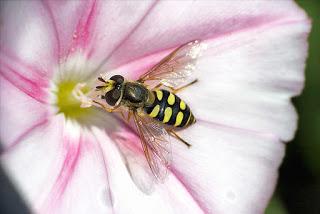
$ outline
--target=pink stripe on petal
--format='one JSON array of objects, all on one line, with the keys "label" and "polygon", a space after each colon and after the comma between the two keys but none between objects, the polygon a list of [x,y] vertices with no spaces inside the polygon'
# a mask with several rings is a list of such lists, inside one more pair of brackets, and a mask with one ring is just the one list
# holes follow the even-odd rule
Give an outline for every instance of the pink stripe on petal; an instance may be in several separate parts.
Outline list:
[{"label": "pink stripe on petal", "polygon": [[37,132],[39,128],[40,128],[48,124],[49,120],[47,117],[42,120],[38,121],[38,122],[31,126],[19,135],[16,140],[15,140],[11,143],[1,150],[0,155],[4,155],[4,154],[9,152],[26,138],[32,134],[33,132]]},{"label": "pink stripe on petal", "polygon": [[[275,28],[281,26],[303,23],[308,23],[308,20],[304,19],[268,19],[262,16],[261,19],[257,18],[254,22],[249,22],[248,26],[244,26],[243,28],[235,29],[219,34],[214,35],[214,37],[208,37],[207,39],[199,38],[194,39],[201,39],[202,42],[206,43],[218,43],[209,50],[206,50],[205,53],[210,52],[210,57],[214,57],[222,54],[226,51],[241,47],[249,44],[256,41],[248,36],[246,40],[233,40],[226,44],[219,45],[219,40],[222,39],[224,40],[229,37],[248,32],[253,31],[256,33],[259,30],[263,33],[270,30],[270,28]],[[173,46],[163,47],[160,49],[144,55],[138,58],[138,54],[131,60],[125,59],[127,60],[119,64],[108,64],[109,69],[113,69],[114,73],[119,73],[130,79],[138,79],[140,75],[144,74],[150,68],[157,63],[166,56],[172,51],[179,46],[185,42],[181,41]],[[297,88],[297,85],[292,85],[288,88]],[[303,81],[299,82],[298,83],[300,89]],[[192,41],[191,37],[190,39],[185,41]]]},{"label": "pink stripe on petal", "polygon": [[[130,35],[130,38],[123,43],[121,47],[112,56],[108,62],[108,69],[114,68],[134,60],[160,51],[178,46],[191,40],[198,39],[202,40],[220,37],[248,29],[252,29],[264,25],[269,25],[270,23],[285,22],[292,20],[301,20],[307,17],[300,11],[296,12],[297,8],[290,2],[285,3],[283,2],[277,6],[277,3],[271,2],[264,4],[253,4],[249,1],[242,2],[244,3],[236,6],[228,2],[216,4],[208,1],[193,2],[187,1],[183,5],[173,1],[161,1],[148,17],[147,16],[142,25]],[[288,12],[288,7],[293,9]]]},{"label": "pink stripe on petal", "polygon": [[93,75],[97,75],[97,73],[104,64],[112,57],[114,53],[118,51],[122,46],[131,36],[140,26],[148,16],[153,10],[156,6],[159,1],[154,1],[148,8],[141,17],[135,24],[121,39],[118,43],[109,53],[102,61],[99,66],[94,70],[97,71],[91,74]]},{"label": "pink stripe on petal", "polygon": [[[17,144],[10,152],[1,155],[1,162],[7,171],[8,175],[13,179],[14,183],[22,197],[26,199],[32,209],[45,198],[46,193],[49,192],[57,173],[55,169],[58,169],[58,165],[61,155],[61,146],[59,142],[62,142],[62,137],[63,121],[61,116],[56,116],[51,118],[46,125],[37,128],[24,138],[22,143]],[[15,133],[14,129],[8,131]],[[0,128],[4,128],[2,124]],[[23,122],[18,120],[19,122]],[[21,127],[15,126],[19,128]]]},{"label": "pink stripe on petal", "polygon": [[58,206],[64,194],[69,183],[72,179],[78,162],[80,157],[82,140],[82,138],[80,135],[79,142],[75,142],[67,137],[64,138],[64,142],[63,143],[67,150],[59,173],[53,186],[44,205],[44,209],[48,209],[47,205],[51,208]]},{"label": "pink stripe on petal", "polygon": [[[50,78],[53,68],[48,68],[48,70],[44,70],[37,64],[31,64],[25,60],[21,59],[9,50],[0,47],[0,58],[3,63],[15,68],[21,72],[21,75],[31,79],[35,79],[35,81],[39,81],[44,85],[42,86],[46,86],[49,84],[45,81],[40,81],[41,79],[45,80]],[[23,72],[26,68],[28,72]]]},{"label": "pink stripe on petal", "polygon": [[[238,28],[231,28],[212,35],[193,35],[187,38],[182,39],[170,40],[170,44],[166,45],[159,46],[159,48],[154,49],[147,52],[145,51],[149,49],[143,49],[143,51],[139,50],[134,50],[134,49],[129,52],[125,51],[130,49],[130,44],[126,44],[124,43],[120,45],[125,46],[121,49],[118,49],[113,52],[119,51],[113,55],[111,61],[112,63],[114,60],[114,64],[108,66],[111,66],[111,68],[121,66],[140,59],[150,57],[148,56],[156,55],[160,53],[168,50],[172,50],[185,43],[194,40],[208,40],[215,39],[229,35],[234,33],[246,31],[255,28],[270,24],[272,22],[278,21],[278,19],[274,18],[259,17],[254,20],[247,16],[248,21],[243,21],[244,25]],[[173,34],[179,35],[181,31],[178,31]],[[146,44],[150,44],[155,42],[147,41]],[[204,32],[203,30],[199,30],[197,26],[196,27],[197,31]],[[120,58],[124,61],[117,61],[121,59]],[[230,20],[231,22],[235,20]]]},{"label": "pink stripe on petal", "polygon": [[[97,12],[97,1],[94,1],[91,8],[88,12],[88,15],[85,20],[79,22],[74,36],[77,35],[79,39],[76,40],[82,48],[85,48],[90,37],[92,32],[90,32],[93,23]],[[78,33],[80,33],[80,38],[79,36]],[[82,40],[79,40],[81,39],[82,37]]]},{"label": "pink stripe on petal", "polygon": [[2,62],[0,62],[2,66],[0,70],[0,75],[16,87],[23,92],[41,103],[46,104],[47,102],[46,97],[47,99],[47,93],[44,89],[42,83],[43,80],[36,81],[27,78],[22,75],[16,70]]},{"label": "pink stripe on petal", "polygon": [[51,116],[48,110],[46,105],[38,101],[27,94],[20,91],[20,89],[6,78],[5,79],[0,71],[0,114],[1,120],[0,131],[1,143],[4,149],[12,144],[19,144],[21,140],[25,141],[29,137],[28,130],[33,131],[31,127],[35,126],[36,128],[42,127],[41,123],[42,124]]},{"label": "pink stripe on petal", "polygon": [[[93,33],[91,29],[95,19],[97,11],[97,1],[95,0],[91,2],[91,7],[87,8],[81,18],[78,22],[74,32],[72,36],[73,40],[72,39],[71,45],[68,51],[67,56],[68,56],[73,53],[76,49],[85,50],[90,45],[89,41],[93,35],[92,36]],[[86,52],[91,52],[87,50],[86,50]]]},{"label": "pink stripe on petal", "polygon": [[53,13],[47,1],[40,1],[43,3],[44,7],[47,11],[52,25],[53,26],[53,30],[54,36],[56,40],[56,44],[57,48],[55,52],[54,52],[56,59],[57,64],[59,63],[61,47],[60,46],[60,42],[59,33],[57,27],[57,23],[55,21]]},{"label": "pink stripe on petal", "polygon": [[91,26],[94,22],[94,16],[96,12],[95,0],[81,1],[65,1],[45,0],[43,2],[44,6],[48,13],[52,21],[54,27],[56,40],[58,41],[58,50],[59,60],[62,61],[78,48],[87,47],[88,44],[86,39],[90,38],[91,30]]},{"label": "pink stripe on petal", "polygon": [[45,98],[46,100],[47,94],[46,89],[49,83],[49,72],[44,71],[40,69],[35,65],[28,64],[27,62],[21,60],[17,57],[13,55],[8,51],[4,52],[1,48],[0,61],[1,66],[0,69],[0,75],[1,75],[10,82],[22,91],[42,103],[46,103]]}]

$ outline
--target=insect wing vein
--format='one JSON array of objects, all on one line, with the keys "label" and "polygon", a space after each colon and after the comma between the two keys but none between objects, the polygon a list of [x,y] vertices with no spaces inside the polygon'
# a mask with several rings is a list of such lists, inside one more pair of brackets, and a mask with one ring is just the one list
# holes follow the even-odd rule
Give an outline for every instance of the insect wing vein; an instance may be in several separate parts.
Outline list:
[{"label": "insect wing vein", "polygon": [[152,121],[152,118],[145,117],[139,116],[137,112],[134,112],[134,117],[135,121],[140,137],[143,149],[150,168],[155,177],[160,181],[164,180],[167,174],[167,168],[170,162],[171,158],[171,150],[169,136],[167,132],[164,127],[156,122],[157,121]]},{"label": "insect wing vein", "polygon": [[139,81],[143,82],[150,80],[157,80],[164,85],[173,88],[177,88],[186,84],[194,80],[193,74],[196,69],[196,63],[198,58],[206,47],[201,43],[197,39],[181,46],[176,49],[152,68],[146,73],[140,77]]}]

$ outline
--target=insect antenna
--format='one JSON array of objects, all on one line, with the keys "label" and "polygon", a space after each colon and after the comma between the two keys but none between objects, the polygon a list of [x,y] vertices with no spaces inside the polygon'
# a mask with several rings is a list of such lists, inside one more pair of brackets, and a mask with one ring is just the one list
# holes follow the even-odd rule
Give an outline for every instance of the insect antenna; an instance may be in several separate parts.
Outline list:
[{"label": "insect antenna", "polygon": [[104,86],[96,86],[97,91],[98,90],[100,90],[106,87]]},{"label": "insect antenna", "polygon": [[102,77],[98,77],[98,81],[99,80],[102,82],[106,83],[106,82]]}]

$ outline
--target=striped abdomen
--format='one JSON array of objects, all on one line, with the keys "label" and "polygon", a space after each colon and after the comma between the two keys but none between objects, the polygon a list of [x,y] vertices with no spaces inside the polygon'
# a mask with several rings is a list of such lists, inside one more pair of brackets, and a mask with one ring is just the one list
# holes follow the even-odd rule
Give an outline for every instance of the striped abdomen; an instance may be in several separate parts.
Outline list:
[{"label": "striped abdomen", "polygon": [[192,124],[196,121],[190,109],[183,100],[182,100],[176,95],[166,90],[160,89],[162,90],[157,90],[153,91],[154,95],[155,95],[155,99],[152,105],[147,107],[144,107],[144,111],[151,117],[165,124],[177,127],[186,127]]}]

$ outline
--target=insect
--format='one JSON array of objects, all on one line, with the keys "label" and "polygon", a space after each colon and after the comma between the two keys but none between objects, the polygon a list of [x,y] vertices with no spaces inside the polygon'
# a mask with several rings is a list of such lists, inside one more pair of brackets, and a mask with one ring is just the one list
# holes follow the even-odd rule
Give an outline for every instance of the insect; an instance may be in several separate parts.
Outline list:
[{"label": "insect", "polygon": [[[124,106],[128,111],[128,121],[133,117],[141,142],[144,154],[152,173],[156,179],[162,181],[166,176],[168,167],[170,163],[170,144],[169,135],[174,137],[189,147],[192,146],[175,132],[180,129],[184,129],[194,124],[196,120],[190,108],[176,93],[193,84],[198,80],[193,77],[193,72],[195,71],[196,61],[204,47],[205,46],[197,40],[186,43],[179,47],[172,52],[135,81],[126,80],[122,75],[115,75],[108,79],[101,77],[98,78],[99,85],[95,87],[96,95],[101,99],[93,99],[94,103],[109,112],[120,112],[124,118],[123,111]],[[154,85],[148,84],[148,82]]]}]

